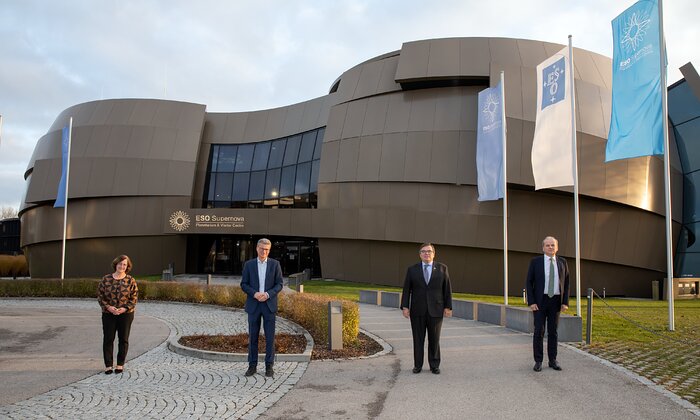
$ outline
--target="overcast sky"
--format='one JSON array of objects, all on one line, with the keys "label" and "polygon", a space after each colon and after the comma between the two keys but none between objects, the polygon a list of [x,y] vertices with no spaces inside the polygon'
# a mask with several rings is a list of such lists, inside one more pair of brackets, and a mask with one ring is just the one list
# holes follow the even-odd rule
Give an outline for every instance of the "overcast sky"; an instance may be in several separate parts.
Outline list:
[{"label": "overcast sky", "polygon": [[[369,1],[219,0],[0,0],[0,114],[3,118],[0,146],[0,206],[18,207],[25,187],[23,176],[36,143],[63,109],[79,103],[108,98],[159,98],[206,104],[208,112],[250,111],[288,105],[327,94],[332,82],[349,68],[375,56],[400,49],[404,41],[449,37],[510,37],[540,40],[564,44],[571,33],[574,46],[612,56],[611,20],[634,2],[630,0],[382,0]],[[669,85],[682,77],[677,68],[690,61],[700,70],[698,0],[665,0],[664,21],[669,58]]]}]

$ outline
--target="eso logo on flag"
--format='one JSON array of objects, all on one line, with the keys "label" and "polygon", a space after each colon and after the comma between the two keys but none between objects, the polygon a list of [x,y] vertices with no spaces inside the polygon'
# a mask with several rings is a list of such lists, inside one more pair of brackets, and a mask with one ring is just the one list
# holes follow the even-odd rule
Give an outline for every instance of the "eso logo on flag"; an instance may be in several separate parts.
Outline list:
[{"label": "eso logo on flag", "polygon": [[563,57],[542,70],[542,78],[543,82],[542,89],[542,99],[541,110],[560,101],[564,99],[565,95],[565,82],[566,78],[564,77],[565,69],[565,59]]}]

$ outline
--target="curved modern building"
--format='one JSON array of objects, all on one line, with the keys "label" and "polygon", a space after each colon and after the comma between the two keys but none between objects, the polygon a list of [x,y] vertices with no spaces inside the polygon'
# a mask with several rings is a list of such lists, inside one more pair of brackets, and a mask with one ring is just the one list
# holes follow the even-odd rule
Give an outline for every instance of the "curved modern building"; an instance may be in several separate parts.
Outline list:
[{"label": "curved modern building", "polygon": [[[108,271],[111,258],[124,252],[134,258],[136,273],[154,274],[174,263],[176,273],[240,273],[243,261],[254,256],[255,241],[263,235],[273,239],[273,257],[282,260],[285,275],[307,269],[326,278],[399,285],[408,265],[416,260],[420,242],[436,243],[437,259],[449,265],[455,291],[502,294],[502,202],[477,202],[475,159],[478,91],[497,83],[501,69],[505,72],[509,215],[509,293],[520,295],[530,257],[541,252],[542,237],[553,235],[560,239],[560,254],[570,258],[572,270],[574,252],[573,197],[571,188],[534,191],[530,155],[535,119],[536,65],[561,49],[561,45],[528,40],[497,38],[455,38],[406,42],[400,50],[375,57],[342,73],[325,96],[275,109],[232,113],[207,113],[205,105],[161,100],[135,99],[102,100],[76,105],[63,111],[38,143],[25,174],[27,188],[21,209],[22,243],[33,277],[56,277],[60,270],[63,211],[52,207],[61,170],[60,148],[61,128],[74,118],[69,199],[66,269],[67,276],[96,276]],[[606,288],[608,294],[651,296],[651,281],[665,277],[663,160],[655,156],[603,163],[611,100],[611,59],[575,48],[581,233],[582,287]],[[683,175],[677,148],[672,151],[674,232],[681,232]]]}]

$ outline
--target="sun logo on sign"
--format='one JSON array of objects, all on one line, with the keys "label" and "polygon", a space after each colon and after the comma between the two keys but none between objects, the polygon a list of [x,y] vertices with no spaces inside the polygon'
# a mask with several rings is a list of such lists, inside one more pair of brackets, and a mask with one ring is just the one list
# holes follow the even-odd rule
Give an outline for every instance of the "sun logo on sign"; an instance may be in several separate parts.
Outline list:
[{"label": "sun logo on sign", "polygon": [[641,16],[634,12],[627,22],[626,22],[621,41],[622,46],[629,50],[636,51],[642,41],[651,22],[650,18]]},{"label": "sun logo on sign", "polygon": [[496,119],[497,113],[499,109],[498,95],[492,94],[488,94],[484,105],[482,111],[485,115],[485,116],[489,123],[493,123]]},{"label": "sun logo on sign", "polygon": [[189,228],[190,224],[190,218],[188,214],[184,211],[178,210],[171,214],[169,221],[171,227],[175,230],[181,232]]}]

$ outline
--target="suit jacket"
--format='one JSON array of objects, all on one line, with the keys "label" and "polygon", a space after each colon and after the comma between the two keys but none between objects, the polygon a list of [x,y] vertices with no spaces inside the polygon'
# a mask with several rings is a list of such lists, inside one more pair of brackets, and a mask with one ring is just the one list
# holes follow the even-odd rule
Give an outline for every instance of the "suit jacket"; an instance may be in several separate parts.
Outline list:
[{"label": "suit jacket", "polygon": [[264,302],[260,302],[253,297],[259,290],[259,279],[257,262],[258,257],[247,261],[244,265],[242,276],[241,285],[242,290],[246,293],[247,297],[244,308],[247,313],[254,313],[257,304],[266,304],[273,313],[277,312],[277,294],[283,289],[283,283],[281,267],[278,261],[271,258],[267,258],[267,266],[265,278],[265,292],[269,295],[269,299]]},{"label": "suit jacket", "polygon": [[433,262],[430,282],[426,285],[423,274],[423,263],[421,262],[409,267],[406,274],[401,301],[401,308],[410,308],[410,314],[421,316],[427,312],[431,317],[443,317],[445,307],[452,310],[451,284],[447,265],[437,262]]},{"label": "suit jacket", "polygon": [[[541,307],[544,294],[545,277],[544,264],[545,264],[544,255],[540,255],[531,260],[527,274],[526,285],[528,305],[536,304]],[[561,304],[568,306],[569,297],[570,277],[568,266],[566,260],[562,257],[556,255],[556,264],[559,276],[559,285]]]}]

